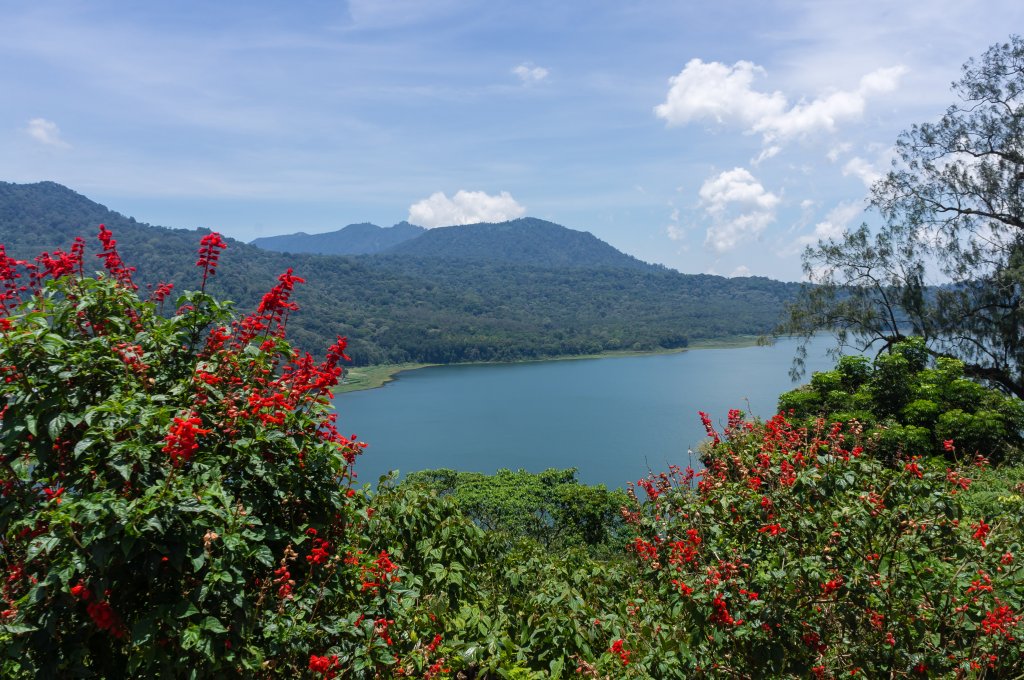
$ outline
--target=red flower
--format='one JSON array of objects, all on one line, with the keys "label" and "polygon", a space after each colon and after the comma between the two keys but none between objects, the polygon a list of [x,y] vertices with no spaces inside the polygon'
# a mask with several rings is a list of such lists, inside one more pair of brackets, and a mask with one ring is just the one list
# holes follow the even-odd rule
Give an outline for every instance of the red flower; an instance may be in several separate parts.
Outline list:
[{"label": "red flower", "polygon": [[182,462],[190,459],[199,446],[196,442],[196,436],[209,434],[212,430],[198,427],[201,423],[201,419],[193,415],[187,418],[174,418],[174,422],[169,433],[165,438],[166,445],[161,450],[169,454],[173,465],[177,466]]},{"label": "red flower", "polygon": [[768,533],[772,536],[776,536],[786,531],[787,530],[780,525],[776,523],[774,524],[770,524],[762,527],[757,531],[760,533]]},{"label": "red flower", "polygon": [[311,655],[308,666],[309,670],[315,673],[321,674],[326,678],[333,678],[337,676],[337,669],[339,665],[338,655],[324,656]]},{"label": "red flower", "polygon": [[623,639],[619,639],[614,641],[609,649],[610,653],[618,655],[624,666],[628,665],[632,651],[625,649]]},{"label": "red flower", "polygon": [[719,436],[713,425],[710,416],[706,413],[699,410],[698,414],[706,431],[708,436],[712,438],[713,442],[713,445],[718,445],[721,441]]},{"label": "red flower", "polygon": [[441,643],[442,639],[442,634],[436,634],[431,642],[427,646],[428,652],[433,653]]},{"label": "red flower", "polygon": [[713,612],[710,618],[710,622],[720,625],[733,625],[737,626],[743,623],[743,621],[734,619],[728,610],[727,604],[721,594],[717,594],[712,601]]},{"label": "red flower", "polygon": [[843,577],[839,576],[821,584],[822,594],[824,596],[828,596],[838,590],[844,583]]},{"label": "red flower", "polygon": [[264,295],[257,310],[258,314],[268,314],[273,315],[279,312],[288,310],[293,311],[299,308],[296,304],[289,302],[290,295],[296,283],[305,283],[304,279],[293,275],[293,271],[290,267],[286,272],[278,277],[279,283]]},{"label": "red flower", "polygon": [[672,579],[671,583],[676,586],[680,593],[685,596],[690,596],[693,592],[693,588],[692,588],[682,581],[678,579]]},{"label": "red flower", "polygon": [[100,223],[98,238],[103,246],[103,252],[96,256],[104,259],[104,266],[114,279],[131,290],[139,289],[132,281],[132,275],[135,271],[135,267],[128,267],[121,258],[116,249],[117,242],[113,237],[113,233]]},{"label": "red flower", "polygon": [[1020,620],[1021,616],[1016,614],[1006,605],[1001,602],[997,599],[995,608],[986,613],[985,617],[981,623],[982,629],[986,635],[1002,635],[1009,641],[1015,640],[1011,635],[1012,630]]},{"label": "red flower", "polygon": [[92,594],[90,589],[81,581],[79,583],[69,589],[72,596],[83,601],[88,601],[91,597]]},{"label": "red flower", "polygon": [[163,302],[172,291],[174,287],[174,283],[159,283],[154,291],[150,295],[149,299],[153,302],[159,303]]},{"label": "red flower", "polygon": [[975,539],[979,541],[984,549],[986,546],[986,538],[989,534],[991,530],[991,526],[980,519],[978,523],[972,526],[975,530],[972,536]]},{"label": "red flower", "polygon": [[290,572],[286,566],[282,566],[274,570],[274,583],[278,585],[278,597],[283,600],[292,597],[292,590],[294,583],[291,579]]},{"label": "red flower", "polygon": [[202,237],[200,243],[199,256],[195,266],[204,268],[202,281],[204,288],[208,277],[215,274],[219,259],[220,253],[223,249],[228,248],[226,243],[218,232],[212,232]]},{"label": "red flower", "polygon": [[[325,540],[316,537],[313,542],[313,547],[310,554],[305,557],[310,564],[320,565],[324,564],[330,557],[329,548],[329,543]],[[314,532],[316,530],[311,528]]]},{"label": "red flower", "polygon": [[54,488],[46,487],[43,488],[43,492],[48,501],[55,501],[59,505],[62,501],[61,497],[65,490],[62,486],[58,486]]}]

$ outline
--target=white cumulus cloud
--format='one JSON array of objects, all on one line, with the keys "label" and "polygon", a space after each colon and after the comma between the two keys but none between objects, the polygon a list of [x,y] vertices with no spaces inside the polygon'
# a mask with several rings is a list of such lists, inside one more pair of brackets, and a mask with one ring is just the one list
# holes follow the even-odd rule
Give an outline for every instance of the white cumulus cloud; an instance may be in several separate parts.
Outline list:
[{"label": "white cumulus cloud", "polygon": [[26,130],[31,137],[42,144],[58,148],[70,148],[69,144],[61,138],[59,127],[52,121],[42,118],[33,118],[28,123]]},{"label": "white cumulus cloud", "polygon": [[709,179],[703,184],[699,192],[700,202],[713,223],[706,232],[705,244],[717,252],[724,252],[733,249],[745,240],[756,236],[775,220],[775,211],[781,199],[767,190],[749,171],[743,168],[734,168]]},{"label": "white cumulus cloud", "polygon": [[519,77],[523,84],[528,85],[540,82],[547,78],[550,73],[548,69],[528,63],[523,63],[513,68],[512,73]]},{"label": "white cumulus cloud", "polygon": [[679,74],[669,79],[670,86],[665,102],[655,107],[655,114],[670,125],[681,125],[700,120],[712,120],[720,124],[738,125],[751,133],[761,133],[766,143],[800,136],[819,131],[833,131],[840,121],[861,119],[870,96],[895,90],[906,69],[900,66],[879,69],[862,77],[856,90],[836,90],[811,100],[803,100],[791,105],[782,91],[762,92],[754,88],[754,79],[766,72],[763,68],[749,61],[740,61],[731,66],[718,62],[706,62],[693,58]]},{"label": "white cumulus cloud", "polygon": [[507,192],[503,191],[496,195],[490,195],[482,191],[471,191],[459,190],[450,199],[444,192],[437,192],[409,207],[408,222],[426,227],[433,227],[471,224],[483,222],[502,222],[520,217],[525,214],[525,208]]}]

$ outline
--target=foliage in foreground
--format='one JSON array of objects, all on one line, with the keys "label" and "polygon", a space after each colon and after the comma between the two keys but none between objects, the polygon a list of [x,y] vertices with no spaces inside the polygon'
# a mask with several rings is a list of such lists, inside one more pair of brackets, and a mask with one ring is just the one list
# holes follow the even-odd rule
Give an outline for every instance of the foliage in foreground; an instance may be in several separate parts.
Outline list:
[{"label": "foliage in foreground", "polygon": [[625,529],[620,510],[630,499],[619,489],[609,491],[603,486],[580,485],[575,469],[549,469],[536,474],[523,470],[498,470],[494,475],[439,469],[409,473],[402,484],[423,485],[440,495],[452,495],[463,513],[491,534],[491,540],[497,540],[499,534],[511,540],[524,538],[537,542],[546,550],[562,550],[574,546],[587,546],[593,549],[619,549],[623,547]]},{"label": "foliage in foreground", "polygon": [[[894,468],[864,454],[856,432],[822,423],[809,431],[778,417],[766,423],[746,422],[734,411],[722,437],[710,427],[703,474],[676,471],[639,482],[649,499],[624,508],[630,548],[615,558],[599,560],[580,547],[553,552],[536,539],[480,530],[452,497],[415,483],[383,488],[375,495],[351,488],[352,466],[363,445],[336,432],[328,400],[345,344],[338,342],[321,364],[292,351],[282,336],[296,277],[286,272],[252,315],[231,322],[228,309],[202,292],[185,294],[171,317],[157,314],[168,287],[142,302],[108,232],[102,231],[107,275],[85,277],[80,250],[40,257],[35,268],[1,257],[0,365],[4,371],[0,461],[1,671],[5,677],[306,677],[329,678],[658,678],[788,676],[1010,675],[1023,672],[1021,534],[1024,505],[990,498],[967,517],[962,502],[975,470],[939,470],[911,458]],[[205,281],[215,268],[221,242],[211,235],[199,253]]]},{"label": "foliage in foreground", "polygon": [[856,420],[863,429],[868,452],[893,465],[900,456],[931,455],[953,459],[957,454],[969,460],[980,453],[996,463],[1019,456],[1024,428],[1024,402],[965,378],[963,361],[940,356],[929,368],[930,357],[922,339],[912,338],[894,345],[889,352],[880,355],[872,362],[860,355],[841,357],[833,371],[815,373],[808,384],[779,396],[778,409],[808,424],[822,416],[843,422]]}]

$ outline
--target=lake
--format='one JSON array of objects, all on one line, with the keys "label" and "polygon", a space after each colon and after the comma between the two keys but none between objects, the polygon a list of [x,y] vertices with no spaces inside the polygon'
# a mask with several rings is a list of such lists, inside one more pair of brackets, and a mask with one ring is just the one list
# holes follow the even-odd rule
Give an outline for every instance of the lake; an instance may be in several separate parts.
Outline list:
[{"label": "lake", "polygon": [[[688,453],[706,438],[697,413],[706,410],[716,423],[723,423],[731,407],[764,417],[774,415],[777,395],[794,387],[788,374],[798,341],[781,338],[774,346],[694,350],[673,354],[506,364],[440,366],[406,372],[382,388],[339,395],[336,401],[340,431],[356,434],[370,445],[355,465],[361,482],[373,482],[393,468],[403,473],[434,467],[491,473],[500,468],[525,469],[535,472],[551,467],[578,467],[581,482],[617,487],[674,464],[684,467],[694,461]],[[808,348],[808,371],[829,370],[835,363],[824,353],[834,340],[822,336]]]}]

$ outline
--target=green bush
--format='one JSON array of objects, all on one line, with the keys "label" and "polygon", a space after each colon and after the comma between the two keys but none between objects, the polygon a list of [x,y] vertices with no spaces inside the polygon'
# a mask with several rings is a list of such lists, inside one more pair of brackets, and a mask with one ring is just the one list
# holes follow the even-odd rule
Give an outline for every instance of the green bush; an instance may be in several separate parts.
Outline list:
[{"label": "green bush", "polygon": [[413,472],[406,477],[402,486],[421,485],[454,499],[463,512],[480,526],[490,532],[505,535],[511,542],[525,537],[538,542],[547,550],[558,550],[573,546],[587,546],[595,550],[620,550],[624,544],[624,528],[619,510],[630,501],[622,491],[579,484],[576,469],[549,469],[539,473],[501,469],[493,475],[441,469]]},{"label": "green bush", "polygon": [[901,458],[917,455],[932,455],[968,459],[980,454],[995,462],[1019,460],[1024,442],[1024,404],[1019,400],[965,378],[963,362],[941,357],[929,369],[923,343],[918,337],[894,345],[893,352],[879,356],[873,363],[863,356],[843,356],[832,371],[815,373],[808,384],[779,396],[779,410],[808,425],[820,417],[831,421],[858,421],[868,435],[869,452],[893,465]]}]

